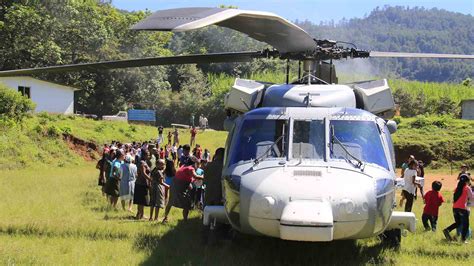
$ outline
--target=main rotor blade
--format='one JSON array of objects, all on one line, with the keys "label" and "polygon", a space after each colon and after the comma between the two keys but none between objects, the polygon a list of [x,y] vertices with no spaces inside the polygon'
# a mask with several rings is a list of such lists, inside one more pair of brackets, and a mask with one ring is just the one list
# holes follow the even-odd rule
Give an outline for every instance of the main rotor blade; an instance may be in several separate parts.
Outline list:
[{"label": "main rotor blade", "polygon": [[474,55],[456,54],[447,54],[425,53],[416,53],[394,52],[387,52],[371,51],[369,56],[371,57],[380,58],[429,58],[450,59],[474,59]]},{"label": "main rotor blade", "polygon": [[268,12],[222,8],[213,8],[199,7],[197,8],[182,8],[163,10],[158,11],[141,21],[131,28],[134,30],[147,30],[168,31],[181,32],[193,30],[205,27],[211,25],[216,25],[233,29],[248,35],[252,38],[269,44],[282,53],[291,52],[299,52],[312,51],[316,48],[316,43],[310,35],[298,26],[291,22],[277,15]]},{"label": "main rotor blade", "polygon": [[0,71],[0,77],[28,75],[37,74],[59,72],[68,72],[86,70],[92,71],[97,70],[115,69],[122,68],[139,67],[161,65],[186,64],[216,63],[233,62],[246,62],[256,58],[267,57],[261,52],[235,52],[231,53],[222,53],[185,55],[165,57],[158,57],[135,59],[121,60],[92,63],[73,64],[25,69]]}]

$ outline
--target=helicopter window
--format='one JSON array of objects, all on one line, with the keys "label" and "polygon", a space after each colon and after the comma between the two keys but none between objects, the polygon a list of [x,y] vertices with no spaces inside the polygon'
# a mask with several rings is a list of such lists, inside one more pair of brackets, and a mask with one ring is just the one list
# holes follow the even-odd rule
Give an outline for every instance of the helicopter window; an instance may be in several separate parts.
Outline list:
[{"label": "helicopter window", "polygon": [[294,121],[293,126],[293,133],[292,156],[293,158],[297,158],[316,159],[323,160],[325,151],[325,125],[323,120],[315,120],[311,121]]},{"label": "helicopter window", "polygon": [[395,169],[396,162],[395,159],[395,154],[392,140],[391,135],[387,126],[385,124],[384,128],[383,132],[384,132],[387,142],[390,154],[390,157],[393,169]]},{"label": "helicopter window", "polygon": [[[389,168],[378,129],[376,123],[373,121],[358,121],[336,120],[332,120],[330,123],[330,128],[334,128],[334,135],[342,144],[347,151],[354,157],[359,159],[363,162],[376,164],[389,170]],[[331,147],[331,158],[336,159],[343,159],[352,160],[343,149],[338,145],[333,144]]]},{"label": "helicopter window", "polygon": [[230,153],[230,158],[229,165],[231,165],[241,161],[269,158],[280,158],[286,156],[285,146],[286,138],[287,120],[277,120],[255,119],[245,120],[236,135]]}]

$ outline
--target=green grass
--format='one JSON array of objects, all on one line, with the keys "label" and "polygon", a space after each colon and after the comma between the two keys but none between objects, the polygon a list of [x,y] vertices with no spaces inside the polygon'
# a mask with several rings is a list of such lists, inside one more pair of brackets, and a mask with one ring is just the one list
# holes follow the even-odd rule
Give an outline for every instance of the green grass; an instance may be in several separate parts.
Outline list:
[{"label": "green grass", "polygon": [[421,82],[417,81],[410,81],[395,79],[392,80],[389,80],[389,84],[392,89],[392,91],[400,89],[413,95],[417,95],[422,93],[429,99],[439,99],[443,97],[447,97],[457,103],[465,99],[474,99],[474,86],[464,86],[460,84],[448,83]]},{"label": "green grass", "polygon": [[[420,220],[417,225],[417,232],[403,238],[401,250],[384,249],[377,238],[373,238],[355,241],[338,241],[331,243],[304,243],[285,241],[271,238],[251,236],[241,236],[236,243],[225,242],[217,246],[203,246],[200,241],[201,227],[198,211],[192,212],[189,222],[182,222],[180,211],[173,209],[170,223],[166,225],[131,220],[131,213],[108,210],[106,201],[102,196],[96,183],[97,172],[92,163],[66,169],[53,167],[44,172],[31,169],[8,171],[0,170],[0,211],[0,264],[35,264],[128,265],[132,264],[163,265],[311,265],[319,264],[328,265],[386,264],[415,265],[435,264],[440,265],[472,265],[474,261],[473,249],[474,241],[467,245],[445,242],[440,230],[436,233],[424,232]],[[441,229],[452,222],[451,204],[447,203],[440,208],[439,228]],[[417,216],[421,215],[422,201],[417,200],[413,209]],[[444,192],[446,198],[451,200],[451,193]]]}]

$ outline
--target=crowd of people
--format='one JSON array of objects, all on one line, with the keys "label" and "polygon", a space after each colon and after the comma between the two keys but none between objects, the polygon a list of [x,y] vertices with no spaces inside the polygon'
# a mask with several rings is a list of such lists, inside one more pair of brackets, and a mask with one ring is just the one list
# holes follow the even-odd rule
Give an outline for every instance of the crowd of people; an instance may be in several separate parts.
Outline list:
[{"label": "crowd of people", "polygon": [[[158,130],[158,138],[153,141],[126,143],[121,143],[117,141],[108,144],[104,144],[102,157],[98,162],[96,167],[99,171],[98,185],[102,187],[102,193],[107,199],[111,208],[116,209],[120,198],[123,210],[133,211],[133,205],[137,205],[136,220],[147,219],[151,221],[158,221],[160,209],[165,209],[163,223],[167,223],[169,213],[172,207],[182,208],[183,218],[187,220],[190,209],[205,207],[206,203],[220,204],[222,200],[220,182],[220,175],[222,171],[224,152],[223,148],[218,148],[212,158],[208,149],[203,149],[199,144],[195,144],[197,132],[195,126],[190,129],[191,137],[190,144],[180,145],[180,138],[178,129],[168,132],[166,143],[163,137],[164,128],[160,126]],[[145,207],[149,207],[149,218],[145,214]]]},{"label": "crowd of people", "polygon": [[[405,201],[404,211],[411,212],[414,200],[416,200],[418,189],[424,203],[422,218],[423,225],[426,231],[436,231],[439,212],[439,207],[446,201],[440,192],[442,187],[442,183],[436,180],[432,182],[430,191],[424,193],[424,165],[422,161],[418,161],[411,154],[407,161],[402,165],[401,180],[403,180],[403,188],[399,205],[402,206]],[[469,218],[470,214],[469,207],[474,205],[474,197],[472,183],[474,180],[468,170],[468,166],[463,164],[457,178],[457,185],[453,195],[453,205],[452,205],[454,220],[452,224],[443,230],[443,234],[448,241],[454,240],[450,233],[456,229],[457,234],[462,242],[467,243],[467,239],[472,235],[469,225]]]}]

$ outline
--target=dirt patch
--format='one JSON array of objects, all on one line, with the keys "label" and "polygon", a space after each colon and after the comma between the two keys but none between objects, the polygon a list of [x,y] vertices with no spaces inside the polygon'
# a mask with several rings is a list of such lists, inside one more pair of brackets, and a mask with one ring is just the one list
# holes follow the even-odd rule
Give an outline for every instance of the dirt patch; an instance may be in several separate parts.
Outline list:
[{"label": "dirt patch", "polygon": [[[442,187],[442,191],[452,191],[456,188],[457,182],[458,171],[453,170],[453,174],[450,174],[450,171],[448,170],[440,172],[430,172],[430,170],[425,168],[425,184],[424,188],[425,192],[431,190],[431,185],[433,181],[438,181],[442,182],[443,186]],[[401,168],[397,168],[396,170],[397,176],[399,176],[401,172]]]},{"label": "dirt patch", "polygon": [[99,152],[97,144],[93,142],[86,141],[69,134],[63,134],[63,138],[65,141],[69,148],[82,157],[87,161],[94,161],[98,160],[99,156]]}]

